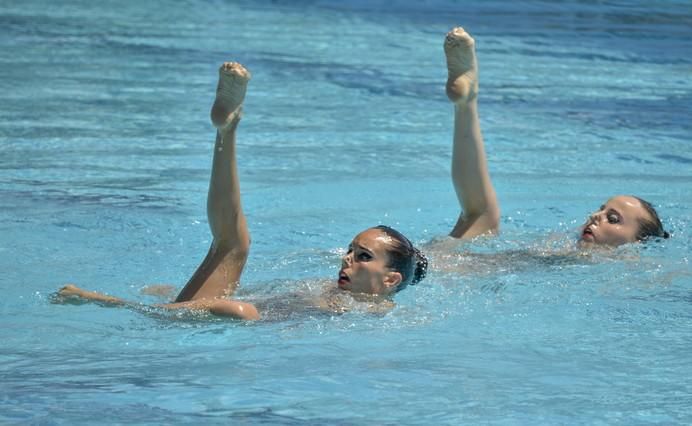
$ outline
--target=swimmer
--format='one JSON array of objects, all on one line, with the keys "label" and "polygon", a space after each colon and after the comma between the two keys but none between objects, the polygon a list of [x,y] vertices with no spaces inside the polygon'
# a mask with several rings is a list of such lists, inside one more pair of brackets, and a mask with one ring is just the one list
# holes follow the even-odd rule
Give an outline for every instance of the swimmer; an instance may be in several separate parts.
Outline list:
[{"label": "swimmer", "polygon": [[[207,204],[208,220],[213,239],[207,255],[173,303],[155,305],[162,308],[209,312],[216,315],[248,320],[258,320],[263,315],[255,304],[230,299],[239,283],[250,250],[250,235],[242,207],[236,160],[236,129],[241,119],[243,102],[251,74],[239,63],[224,63],[220,69],[216,96],[211,112],[211,121],[217,130]],[[376,305],[389,306],[393,295],[407,286],[421,281],[426,274],[427,260],[405,236],[392,228],[380,225],[365,230],[356,235],[342,259],[335,286],[316,305],[325,310],[339,312],[344,309],[334,305],[340,298],[332,296],[348,293],[355,299],[364,299]],[[85,290],[69,283],[58,291],[56,301],[75,299],[97,302],[111,306],[139,305],[113,296]],[[383,310],[375,306],[374,311]]]},{"label": "swimmer", "polygon": [[[250,249],[250,237],[242,210],[235,152],[236,129],[241,118],[242,105],[250,75],[239,63],[226,63],[221,67],[217,94],[211,113],[212,123],[217,129],[207,207],[208,218],[213,238],[208,254],[173,303],[156,305],[164,308],[203,311],[218,315],[250,320],[259,319],[262,314],[255,304],[230,299],[238,285]],[[466,239],[499,233],[500,210],[496,194],[489,175],[479,119],[477,102],[479,90],[478,68],[474,39],[460,27],[447,33],[444,43],[448,72],[446,94],[454,106],[454,125],[451,176],[462,212],[449,235],[457,239]],[[408,285],[418,283],[426,274],[428,260],[401,234],[390,227],[379,226],[363,231],[354,238],[343,258],[335,288],[342,293],[350,293],[356,298],[373,295],[373,301],[386,300]],[[615,246],[660,237],[668,237],[654,208],[647,202],[636,197],[620,195],[612,198],[590,216],[581,228],[580,246]],[[58,292],[59,298],[77,298],[112,305],[126,305],[131,303],[118,298],[81,289],[73,285],[67,285]],[[325,299],[316,305],[332,311],[341,311],[329,300]]]},{"label": "swimmer", "polygon": [[[446,36],[444,43],[448,72],[446,94],[454,106],[454,123],[452,165],[452,179],[462,211],[456,224],[449,235],[455,238],[467,239],[486,234],[497,234],[499,230],[500,210],[496,195],[489,175],[478,115],[477,101],[479,90],[478,65],[475,50],[475,40],[462,28],[458,27],[450,31]],[[650,203],[634,196],[618,195],[611,198],[596,211],[590,215],[580,229],[579,245],[584,247],[601,246],[613,247],[654,238],[668,238],[669,234],[664,230],[656,211]]]}]

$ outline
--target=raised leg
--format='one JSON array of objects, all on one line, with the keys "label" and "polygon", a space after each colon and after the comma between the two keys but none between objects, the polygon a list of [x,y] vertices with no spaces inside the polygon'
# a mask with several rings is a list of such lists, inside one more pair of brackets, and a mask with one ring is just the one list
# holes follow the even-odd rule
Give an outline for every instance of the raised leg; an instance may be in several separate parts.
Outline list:
[{"label": "raised leg", "polygon": [[[213,238],[211,246],[207,255],[176,299],[176,303],[157,305],[168,309],[184,309],[205,310],[217,315],[246,319],[258,319],[259,315],[253,304],[223,299],[231,294],[237,286],[249,252],[250,240],[245,217],[242,211],[236,161],[236,129],[241,117],[242,106],[250,73],[239,63],[224,63],[219,70],[219,82],[217,87],[216,98],[211,111],[212,124],[217,128],[207,206],[208,218]],[[58,300],[80,299],[115,306],[126,306],[135,304],[116,297],[81,289],[71,284],[63,287],[57,294]]]},{"label": "raised leg", "polygon": [[225,297],[231,295],[237,286],[248,255],[250,244],[250,236],[242,209],[236,158],[236,129],[241,117],[243,102],[250,74],[243,66],[237,63],[224,63],[219,70],[219,81],[216,94],[216,98],[211,111],[212,124],[217,128],[207,206],[208,219],[213,239],[210,249],[206,257],[177,297],[175,302]]},{"label": "raised leg", "polygon": [[458,220],[450,235],[457,238],[471,238],[479,235],[498,232],[500,212],[495,192],[487,168],[487,163],[478,115],[477,100],[479,87],[478,80],[478,70],[474,39],[460,27],[452,30],[445,36],[444,49],[447,61],[448,75],[446,86],[447,96],[454,105],[454,129],[451,176],[462,210]]}]

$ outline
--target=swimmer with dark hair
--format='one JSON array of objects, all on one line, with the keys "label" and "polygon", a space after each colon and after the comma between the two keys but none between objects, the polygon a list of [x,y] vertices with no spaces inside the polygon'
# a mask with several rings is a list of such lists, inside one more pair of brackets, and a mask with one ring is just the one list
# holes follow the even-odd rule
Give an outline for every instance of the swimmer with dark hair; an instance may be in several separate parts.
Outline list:
[{"label": "swimmer with dark hair", "polygon": [[[478,114],[477,101],[479,88],[477,59],[475,52],[475,40],[462,28],[458,27],[450,31],[446,36],[444,43],[448,72],[446,94],[455,107],[452,162],[452,179],[462,210],[458,220],[450,234],[454,238],[468,239],[485,234],[495,234],[499,231],[500,209],[488,171]],[[644,241],[654,238],[668,238],[669,234],[664,230],[656,211],[650,203],[634,196],[618,195],[611,198],[596,211],[591,214],[581,228],[579,242],[580,246],[619,246],[624,244]]]},{"label": "swimmer with dark hair", "polygon": [[[239,63],[224,63],[220,69],[215,101],[211,111],[211,121],[217,130],[207,204],[208,219],[213,239],[207,255],[173,303],[157,305],[162,308],[209,312],[216,315],[248,320],[258,320],[263,315],[255,304],[230,299],[237,287],[250,250],[250,237],[242,206],[236,160],[236,130],[241,118],[242,108],[250,73]],[[317,305],[327,311],[342,312],[344,308],[335,305],[334,293],[345,292],[352,294],[354,299],[366,299],[373,304],[391,306],[390,298],[408,285],[415,284],[424,278],[427,268],[427,259],[404,235],[390,227],[380,225],[365,230],[356,235],[342,259],[336,284]],[[112,306],[138,305],[119,298],[82,289],[72,284],[63,287],[57,294],[56,300],[80,299]],[[373,311],[383,311],[376,306]]]},{"label": "swimmer with dark hair", "polygon": [[[250,236],[242,209],[236,161],[236,130],[241,117],[242,105],[251,74],[239,63],[226,63],[221,67],[216,97],[211,113],[212,123],[217,129],[207,207],[208,218],[213,240],[207,255],[173,303],[157,305],[164,308],[203,311],[222,316],[251,320],[259,319],[262,313],[255,304],[230,299],[237,287],[250,249]],[[478,71],[474,39],[460,27],[447,33],[444,43],[448,72],[446,94],[454,106],[454,125],[451,176],[462,211],[450,234],[453,238],[466,239],[499,233],[500,209],[488,170],[478,114]],[[426,274],[428,261],[402,233],[385,226],[378,226],[364,230],[355,236],[342,260],[335,288],[356,297],[373,296],[372,301],[386,301],[408,285],[418,283]],[[619,195],[610,199],[597,211],[591,214],[581,229],[580,246],[617,246],[649,239],[668,237],[652,204],[636,197]],[[126,305],[131,303],[118,298],[81,289],[68,284],[57,293],[58,299],[75,298],[111,305]],[[318,305],[329,311],[344,311],[325,298]]]}]

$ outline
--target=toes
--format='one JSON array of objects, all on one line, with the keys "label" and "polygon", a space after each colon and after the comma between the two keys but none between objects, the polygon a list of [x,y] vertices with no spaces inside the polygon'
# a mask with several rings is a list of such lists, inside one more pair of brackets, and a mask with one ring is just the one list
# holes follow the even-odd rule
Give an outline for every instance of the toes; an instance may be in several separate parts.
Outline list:
[{"label": "toes", "polygon": [[249,80],[251,76],[249,72],[242,64],[235,62],[224,62],[220,68],[220,72],[227,75],[235,77],[239,77],[244,80]]},{"label": "toes", "polygon": [[461,45],[465,45],[470,46],[474,44],[474,39],[461,27],[456,27],[447,33],[445,40],[445,44],[450,46]]}]

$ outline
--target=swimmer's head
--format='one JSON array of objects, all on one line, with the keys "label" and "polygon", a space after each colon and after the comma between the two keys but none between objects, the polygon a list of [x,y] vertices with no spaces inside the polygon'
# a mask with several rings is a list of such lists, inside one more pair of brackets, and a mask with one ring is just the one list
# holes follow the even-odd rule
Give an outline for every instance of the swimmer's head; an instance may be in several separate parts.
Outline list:
[{"label": "swimmer's head", "polygon": [[587,244],[595,244],[609,246],[617,246],[629,243],[643,241],[652,238],[668,238],[669,234],[663,230],[662,224],[654,207],[649,203],[637,197],[620,195],[610,199],[597,211],[591,214],[582,228],[581,237],[581,242]]},{"label": "swimmer's head", "polygon": [[342,260],[342,265],[339,275],[338,285],[342,289],[356,293],[379,294],[385,295],[395,293],[410,284],[415,284],[423,279],[427,270],[427,260],[411,243],[405,236],[392,228],[380,225],[363,231],[354,238]]}]

